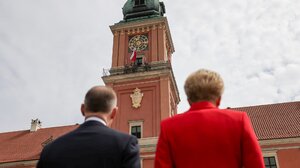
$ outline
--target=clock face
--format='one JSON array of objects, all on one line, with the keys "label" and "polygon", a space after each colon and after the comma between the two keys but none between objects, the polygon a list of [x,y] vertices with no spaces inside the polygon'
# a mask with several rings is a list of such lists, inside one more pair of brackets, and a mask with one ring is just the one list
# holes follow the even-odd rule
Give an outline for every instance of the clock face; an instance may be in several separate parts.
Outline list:
[{"label": "clock face", "polygon": [[147,36],[143,35],[137,35],[133,37],[132,37],[129,42],[129,47],[131,51],[136,50],[136,51],[140,51],[145,50],[148,46],[148,40]]}]

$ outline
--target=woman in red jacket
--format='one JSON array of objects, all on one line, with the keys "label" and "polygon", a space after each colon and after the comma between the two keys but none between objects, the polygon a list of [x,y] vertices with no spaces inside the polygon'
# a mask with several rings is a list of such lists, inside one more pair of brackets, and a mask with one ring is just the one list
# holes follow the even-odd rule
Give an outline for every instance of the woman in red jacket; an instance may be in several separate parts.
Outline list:
[{"label": "woman in red jacket", "polygon": [[191,108],[186,112],[165,120],[161,124],[161,130],[157,147],[155,162],[155,168],[264,168],[264,164],[261,150],[247,114],[243,112],[226,109],[223,110],[218,108],[220,102],[224,87],[223,81],[219,74],[208,70],[200,70],[191,74],[186,80],[184,88]]}]

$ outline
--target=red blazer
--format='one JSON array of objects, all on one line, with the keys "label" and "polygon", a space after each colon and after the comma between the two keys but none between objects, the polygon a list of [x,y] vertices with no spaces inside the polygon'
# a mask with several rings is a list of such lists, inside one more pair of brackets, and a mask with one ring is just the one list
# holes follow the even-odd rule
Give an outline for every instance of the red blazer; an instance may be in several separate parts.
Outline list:
[{"label": "red blazer", "polygon": [[192,104],[190,110],[185,113],[177,115],[161,122],[161,131],[158,142],[155,160],[155,168],[243,168],[264,168],[264,163],[260,147],[258,143],[257,138],[254,132],[249,119],[246,113],[226,109],[222,110],[219,109],[209,102],[201,102]]}]

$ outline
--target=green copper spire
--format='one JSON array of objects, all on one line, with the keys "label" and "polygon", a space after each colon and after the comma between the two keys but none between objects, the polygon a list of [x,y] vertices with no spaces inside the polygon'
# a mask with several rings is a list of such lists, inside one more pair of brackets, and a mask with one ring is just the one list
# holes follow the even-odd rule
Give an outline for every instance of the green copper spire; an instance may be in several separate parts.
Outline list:
[{"label": "green copper spire", "polygon": [[129,21],[142,19],[155,17],[159,17],[164,15],[165,11],[165,7],[163,2],[159,2],[159,0],[127,0],[127,1],[123,7],[124,22],[125,21]]}]

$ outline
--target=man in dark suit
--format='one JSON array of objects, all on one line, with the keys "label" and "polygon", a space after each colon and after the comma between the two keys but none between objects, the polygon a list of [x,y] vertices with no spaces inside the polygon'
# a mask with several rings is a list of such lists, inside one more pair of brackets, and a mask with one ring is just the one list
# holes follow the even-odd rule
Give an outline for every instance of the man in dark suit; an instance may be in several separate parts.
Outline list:
[{"label": "man in dark suit", "polygon": [[119,132],[109,128],[117,112],[116,101],[116,94],[112,89],[104,86],[97,86],[90,89],[86,94],[84,102],[81,107],[81,111],[86,121],[75,130],[57,139],[45,147],[42,152],[36,168],[140,168],[139,148],[137,139],[133,136]]},{"label": "man in dark suit", "polygon": [[261,150],[247,114],[244,112],[240,112],[227,109],[224,110],[218,109],[223,91],[224,86],[223,81],[217,73],[207,70],[200,70],[188,76],[184,88],[191,108],[186,112],[165,120],[161,124],[161,130],[158,142],[155,161],[155,168],[243,168],[264,168],[264,164]]}]

